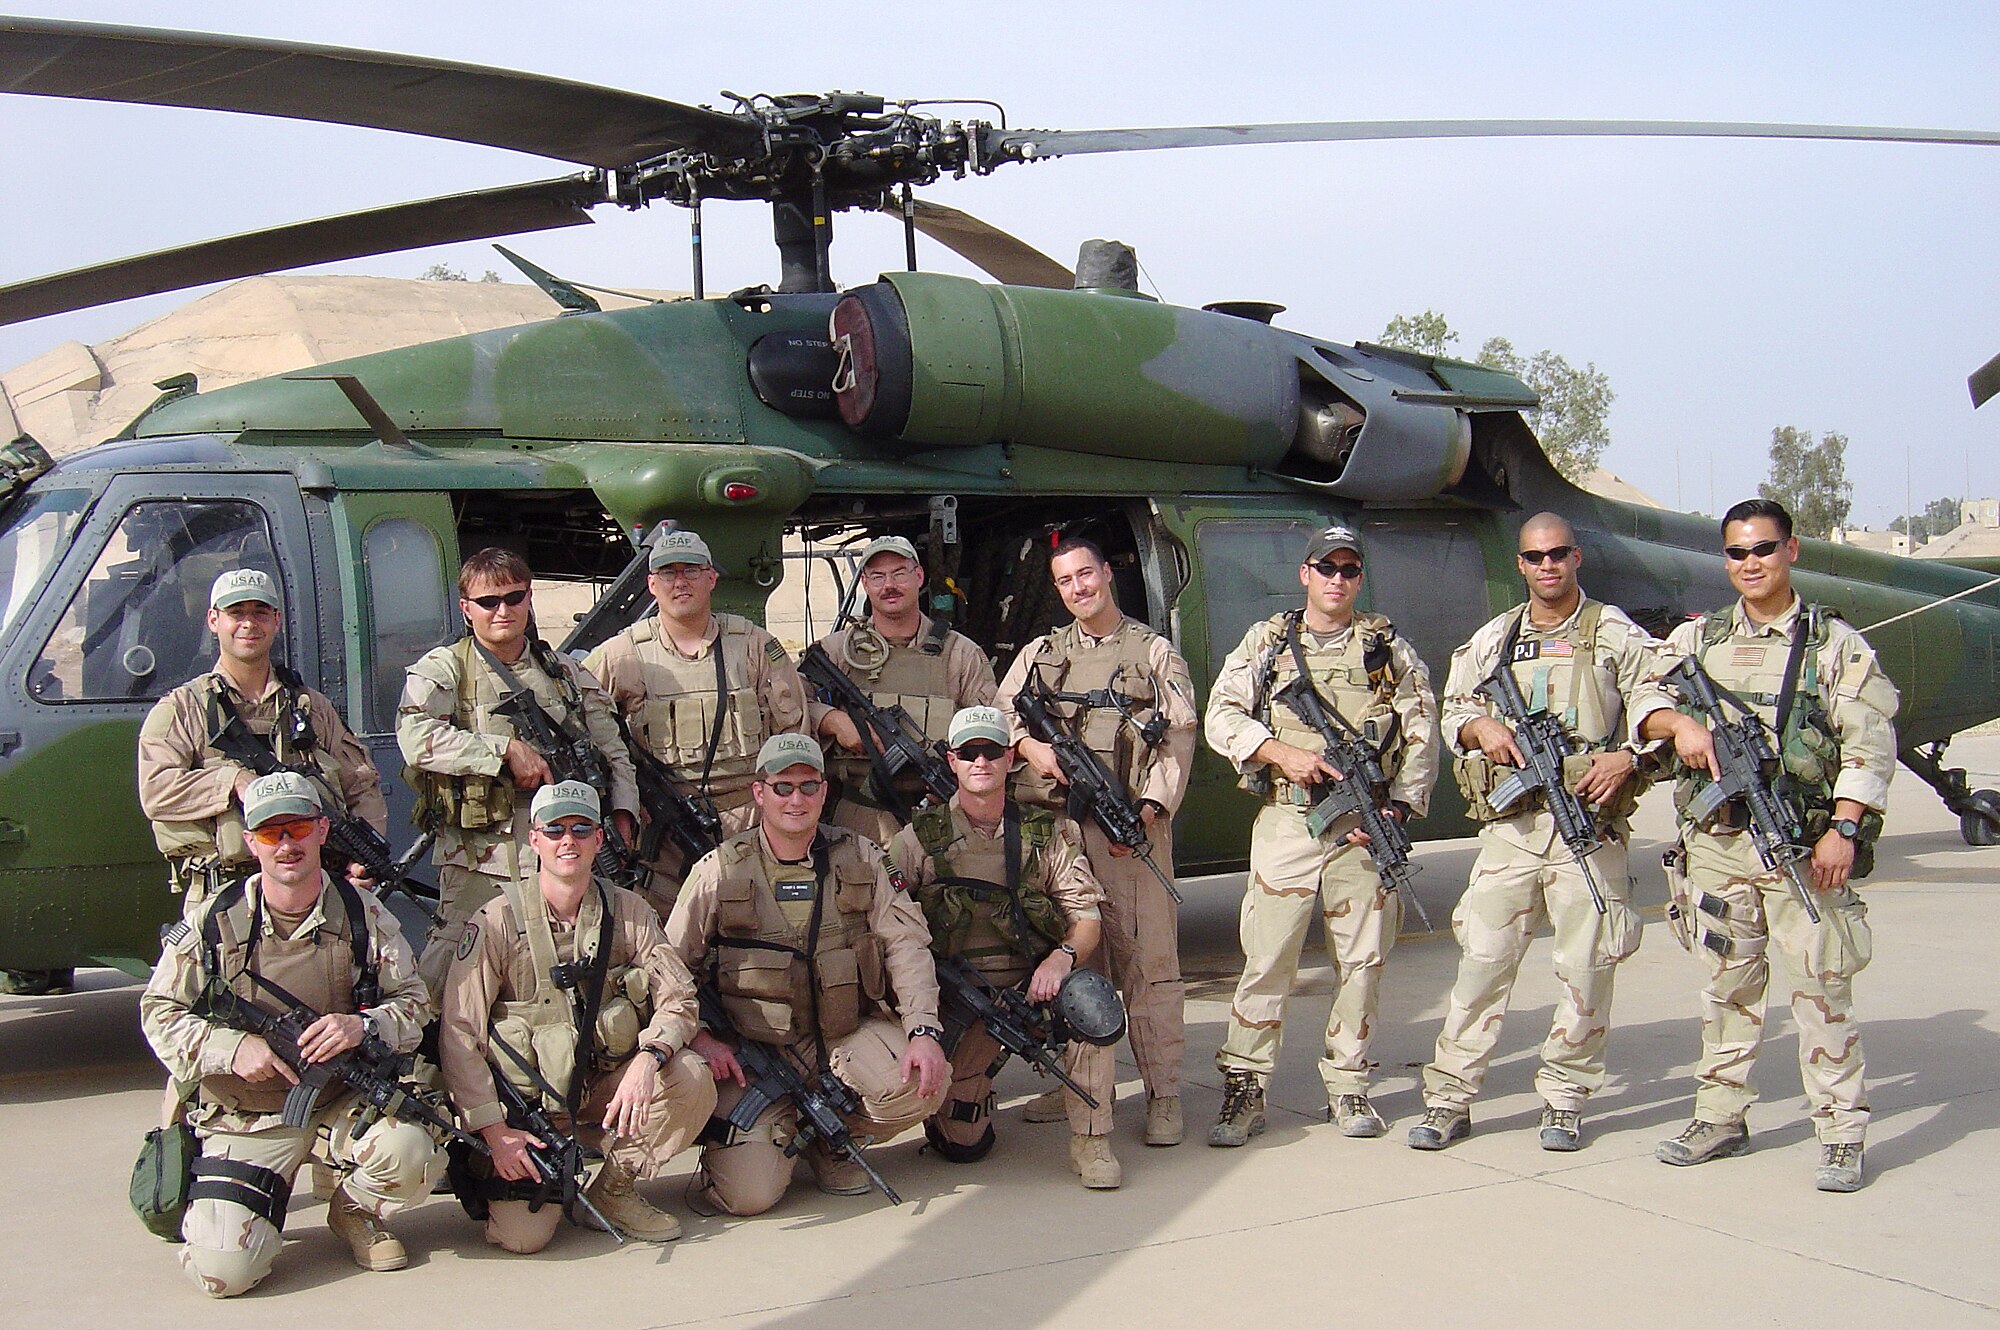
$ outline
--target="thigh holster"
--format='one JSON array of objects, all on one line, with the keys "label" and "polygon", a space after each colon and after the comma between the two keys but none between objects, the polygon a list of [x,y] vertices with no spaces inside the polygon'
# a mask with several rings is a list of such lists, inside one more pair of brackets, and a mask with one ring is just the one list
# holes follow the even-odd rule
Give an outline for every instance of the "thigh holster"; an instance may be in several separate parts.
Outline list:
[{"label": "thigh holster", "polygon": [[233,1203],[264,1219],[280,1232],[284,1229],[291,1188],[289,1180],[276,1171],[246,1162],[215,1157],[201,1157],[194,1162],[188,1193],[188,1201],[210,1200]]}]

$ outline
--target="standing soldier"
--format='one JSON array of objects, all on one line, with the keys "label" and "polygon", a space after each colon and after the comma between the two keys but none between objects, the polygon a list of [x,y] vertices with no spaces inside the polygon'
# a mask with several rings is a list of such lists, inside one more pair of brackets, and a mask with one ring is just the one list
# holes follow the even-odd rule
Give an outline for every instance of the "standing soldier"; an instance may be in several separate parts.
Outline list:
[{"label": "standing soldier", "polygon": [[[750,791],[757,751],[769,736],[805,729],[807,709],[806,689],[784,647],[766,630],[740,616],[710,610],[719,576],[705,541],[691,530],[670,530],[657,537],[648,556],[648,586],[659,612],[609,638],[587,657],[586,666],[600,678],[636,741],[671,768],[681,794],[713,805],[726,835],[745,830],[757,815]],[[670,842],[654,865],[649,898],[664,918],[670,912],[678,883],[688,867]]]},{"label": "standing soldier", "polygon": [[1319,1063],[1332,1119],[1346,1137],[1379,1137],[1386,1127],[1366,1094],[1372,1068],[1366,1053],[1378,1017],[1380,975],[1401,926],[1401,897],[1382,883],[1362,833],[1339,821],[1316,837],[1306,825],[1312,786],[1343,776],[1325,761],[1322,736],[1274,696],[1303,673],[1329,706],[1380,750],[1382,768],[1389,778],[1390,815],[1405,822],[1426,812],[1437,764],[1436,709],[1426,667],[1386,618],[1354,609],[1363,579],[1362,543],[1350,528],[1333,524],[1312,537],[1299,570],[1305,605],[1254,625],[1222,664],[1204,721],[1207,743],[1239,768],[1243,786],[1264,799],[1252,830],[1250,873],[1241,905],[1240,935],[1246,963],[1231,1006],[1225,1041],[1215,1060],[1225,1079],[1224,1105],[1208,1139],[1212,1146],[1238,1147],[1266,1129],[1265,1092],[1280,1044],[1284,1004],[1292,986],[1313,908],[1318,905],[1338,983]]},{"label": "standing soldier", "polygon": [[[1433,1061],[1424,1070],[1426,1116],[1407,1136],[1411,1148],[1436,1151],[1471,1133],[1469,1105],[1485,1078],[1518,969],[1535,935],[1545,923],[1554,926],[1553,968],[1562,988],[1535,1084],[1542,1097],[1540,1145],[1555,1152],[1579,1149],[1582,1104],[1602,1086],[1616,965],[1637,950],[1643,922],[1630,902],[1629,817],[1646,782],[1638,772],[1637,726],[1648,714],[1674,704],[1657,686],[1658,644],[1619,609],[1585,597],[1577,582],[1582,555],[1568,521],[1544,512],[1521,527],[1516,548],[1529,599],[1488,622],[1452,655],[1441,730],[1455,757],[1457,780],[1481,829],[1479,855],[1453,918],[1463,954]],[[1563,780],[1586,807],[1598,844],[1586,861],[1602,901],[1600,906],[1542,793],[1523,798],[1500,813],[1487,796],[1526,765],[1514,728],[1478,689],[1498,668],[1511,668],[1529,711],[1545,711],[1559,723],[1576,752],[1563,762]]]},{"label": "standing soldier", "polygon": [[[1172,818],[1186,791],[1198,719],[1187,663],[1166,639],[1120,610],[1109,562],[1094,541],[1068,536],[1055,547],[1049,564],[1053,584],[1074,621],[1026,645],[1010,667],[997,695],[1018,750],[1033,774],[1024,792],[1041,783],[1061,799],[1063,777],[1050,745],[1028,736],[1015,702],[1034,673],[1053,690],[1090,698],[1086,702],[1061,701],[1052,709],[1124,784],[1147,829],[1153,862],[1161,874],[1173,873]],[[1101,906],[1109,974],[1128,1010],[1130,1043],[1148,1096],[1145,1142],[1154,1146],[1176,1146],[1183,1138],[1179,1075],[1185,1047],[1184,994],[1178,955],[1177,916],[1172,899],[1152,868],[1107,838],[1093,820],[1082,825],[1087,861],[1105,896]],[[1031,1102],[1026,1115],[1029,1121],[1060,1121],[1068,1116],[1060,1090]]]},{"label": "standing soldier", "polygon": [[[901,706],[930,742],[945,740],[953,715],[961,708],[990,705],[996,692],[992,667],[976,642],[920,611],[925,574],[912,543],[890,535],[873,540],[863,551],[860,576],[870,611],[867,619],[830,634],[817,645],[880,707]],[[871,766],[857,720],[839,708],[814,699],[810,707],[815,732],[828,737],[841,751],[832,755],[831,771],[842,791],[830,819],[885,846],[905,822],[900,810],[882,805],[870,782]],[[926,793],[921,783],[905,772],[894,779],[905,811],[920,804]]]},{"label": "standing soldier", "polygon": [[323,872],[319,855],[329,827],[313,782],[288,771],[255,779],[243,790],[243,815],[258,872],[225,887],[167,932],[165,951],[140,1002],[141,1023],[148,1042],[176,1080],[196,1086],[188,1119],[201,1143],[183,1223],[182,1269],[212,1298],[248,1292],[268,1274],[280,1248],[292,1176],[315,1152],[339,1173],[327,1220],[363,1270],[396,1270],[407,1264],[405,1248],[378,1220],[428,1196],[445,1155],[423,1126],[370,1113],[355,1093],[329,1090],[303,1127],[282,1122],[283,1103],[300,1076],[261,1036],[221,1024],[206,1015],[211,1003],[238,1001],[272,1011],[295,1002],[320,1014],[297,1040],[305,1062],[318,1064],[356,1047],[372,1032],[400,1053],[414,1050],[434,1010],[392,914],[371,895]]},{"label": "standing soldier", "polygon": [[1675,804],[1682,810],[1680,874],[1670,874],[1684,944],[1705,964],[1709,977],[1702,996],[1702,1050],[1693,1118],[1676,1138],[1661,1143],[1656,1154],[1665,1163],[1690,1166],[1747,1148],[1746,1111],[1756,1096],[1749,1076],[1760,1045],[1772,950],[1782,960],[1798,1037],[1798,1059],[1820,1149],[1817,1189],[1851,1193],[1863,1183],[1863,1143],[1868,1119],[1861,1038],[1852,1013],[1852,980],[1872,958],[1872,940],[1864,906],[1849,884],[1870,871],[1897,752],[1893,724],[1899,695],[1866,640],[1827,607],[1802,602],[1790,583],[1799,548],[1788,512],[1775,501],[1754,498],[1731,507],[1721,523],[1726,570],[1741,599],[1734,607],[1680,625],[1668,640],[1670,658],[1694,657],[1722,691],[1750,706],[1781,759],[1779,786],[1800,804],[1810,860],[1796,865],[1817,903],[1820,920],[1814,924],[1782,868],[1766,869],[1748,834],[1740,799],[1725,800],[1704,825],[1690,825],[1686,809],[1718,773],[1711,730],[1688,714],[1657,710],[1641,728],[1646,738],[1672,737],[1683,768]]},{"label": "standing soldier", "polygon": [[[603,841],[599,798],[587,783],[560,782],[540,787],[532,801],[530,839],[540,864],[534,880],[509,883],[464,926],[446,982],[440,1038],[441,1071],[466,1127],[484,1138],[491,1150],[491,1172],[483,1179],[487,1241],[514,1253],[536,1253],[549,1243],[564,1209],[557,1203],[531,1207],[512,1184],[534,1193],[541,1178],[527,1152],[541,1143],[508,1117],[496,1091],[495,1070],[530,1104],[539,1097],[552,1121],[592,1142],[607,1138],[606,1162],[583,1194],[609,1222],[631,1238],[661,1243],[680,1236],[679,1222],[638,1196],[632,1180],[655,1176],[702,1131],[716,1100],[713,1079],[685,1050],[698,1025],[693,981],[666,939],[653,907],[635,893],[593,877],[592,866]],[[564,1099],[553,1103],[507,1052],[492,1047],[497,1035]]]},{"label": "standing soldier", "polygon": [[[190,915],[204,899],[254,870],[239,801],[256,773],[211,747],[211,740],[230,719],[239,717],[281,764],[315,772],[322,799],[386,832],[386,811],[375,767],[328,699],[271,655],[283,621],[281,597],[270,575],[247,567],[223,573],[213,584],[206,624],[218,639],[219,653],[215,669],[172,690],[153,706],[141,729],[138,747],[139,800],[168,864],[172,888],[185,894],[184,908]],[[347,866],[349,879],[364,889],[374,884],[357,866]]]},{"label": "standing soldier", "polygon": [[[1095,951],[1101,934],[1100,892],[1083,855],[1081,833],[1074,823],[1042,807],[1018,805],[1006,796],[1014,756],[1003,714],[989,705],[961,709],[949,724],[947,758],[959,787],[948,806],[921,811],[888,847],[891,860],[906,877],[930,925],[932,951],[941,958],[959,958],[986,983],[1001,990],[1024,986],[1029,1002],[1050,1004],[1070,974]],[[977,1023],[963,1032],[951,1054],[952,1086],[943,1106],[925,1124],[926,1137],[942,1157],[958,1164],[983,1159],[994,1143],[992,1079],[1002,1047]],[[1066,1050],[1064,1071],[1099,1102],[1095,1110],[1073,1091],[1062,1090],[1071,1130],[1071,1166],[1088,1189],[1119,1187],[1123,1173],[1109,1143],[1116,1078],[1112,1049],[1076,1040]]]},{"label": "standing soldier", "polygon": [[528,827],[528,794],[553,780],[549,764],[496,708],[515,693],[525,689],[558,726],[587,737],[607,761],[615,823],[631,844],[638,801],[632,767],[602,690],[589,672],[544,643],[534,628],[530,569],[518,553],[489,547],[466,559],[458,575],[459,607],[471,631],[456,643],[434,649],[409,667],[399,708],[397,736],[418,801],[419,823],[436,830],[441,912],[421,964],[426,979],[436,990],[465,920],[532,869],[521,862]]},{"label": "standing soldier", "polygon": [[[756,758],[751,792],[760,824],[734,835],[692,868],[666,926],[668,938],[690,971],[711,983],[734,1034],[769,1045],[808,1076],[838,1077],[860,1100],[845,1124],[856,1137],[886,1139],[929,1117],[944,1099],[949,1069],[938,1024],[936,979],[923,912],[895,880],[880,848],[848,830],[819,823],[826,793],[823,750],[808,735],[786,734],[767,739]],[[794,1160],[784,1152],[797,1133],[796,1108],[788,1097],[772,1104],[744,1131],[728,1128],[703,1150],[698,1195],[718,1210],[741,1216],[761,1213],[777,1203],[789,1186]],[[705,1028],[692,1042],[719,1084],[717,1114],[726,1117],[749,1088],[733,1047]],[[836,1195],[862,1195],[871,1185],[862,1169],[815,1140],[804,1152],[820,1190]]]}]

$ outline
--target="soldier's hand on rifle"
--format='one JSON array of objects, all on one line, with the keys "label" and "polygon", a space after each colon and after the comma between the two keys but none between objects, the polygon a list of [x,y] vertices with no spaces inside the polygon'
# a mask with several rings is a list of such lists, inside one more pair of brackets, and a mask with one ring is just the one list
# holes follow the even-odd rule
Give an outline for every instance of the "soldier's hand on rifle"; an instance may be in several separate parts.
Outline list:
[{"label": "soldier's hand on rifle", "polygon": [[552,780],[552,772],[546,760],[529,745],[519,739],[509,739],[503,761],[516,788],[525,791],[533,790]]},{"label": "soldier's hand on rifle", "polygon": [[529,1133],[513,1127],[502,1121],[481,1128],[479,1133],[490,1149],[493,1168],[497,1175],[506,1181],[534,1181],[539,1177],[528,1155],[529,1148],[543,1148],[546,1144]]},{"label": "soldier's hand on rifle", "polygon": [[[1143,828],[1149,832],[1160,814],[1158,806],[1151,801],[1141,800],[1138,805],[1138,812]],[[1108,847],[1112,856],[1122,858],[1131,856],[1134,852],[1132,848],[1112,842]]]},{"label": "soldier's hand on rifle", "polygon": [[636,1137],[649,1121],[651,1102],[656,1094],[661,1069],[653,1056],[643,1051],[630,1059],[606,1108],[601,1124],[606,1133],[615,1137]]},{"label": "soldier's hand on rifle", "polygon": [[1312,785],[1328,779],[1338,780],[1343,778],[1341,773],[1327,762],[1323,756],[1285,743],[1272,737],[1262,742],[1252,755],[1253,760],[1274,766],[1295,785]]},{"label": "soldier's hand on rifle", "polygon": [[345,875],[350,884],[360,891],[374,892],[377,885],[376,879],[359,863],[350,861],[345,871]]},{"label": "soldier's hand on rifle", "polygon": [[257,778],[256,773],[245,767],[238,766],[232,785],[232,794],[240,806],[244,791]]},{"label": "soldier's hand on rifle", "polygon": [[1589,769],[1576,782],[1575,793],[1586,802],[1593,805],[1602,805],[1608,802],[1632,776],[1637,764],[1637,757],[1629,748],[1591,754]]},{"label": "soldier's hand on rifle", "polygon": [[938,1093],[946,1085],[950,1067],[940,1044],[928,1034],[922,1034],[910,1039],[900,1064],[905,1084],[915,1078],[919,1095],[929,1097]]},{"label": "soldier's hand on rifle", "polygon": [[310,1063],[321,1062],[360,1045],[367,1034],[367,1021],[360,1014],[335,1014],[329,1013],[313,1022],[299,1039],[300,1054]]},{"label": "soldier's hand on rifle", "polygon": [[1512,728],[1497,718],[1481,716],[1466,722],[1459,731],[1460,746],[1468,751],[1476,749],[1492,762],[1519,768],[1525,765],[1525,758],[1518,747]]},{"label": "soldier's hand on rifle", "polygon": [[611,814],[611,820],[627,846],[636,846],[639,829],[638,821],[628,809],[614,809]]},{"label": "soldier's hand on rifle", "polygon": [[858,726],[845,711],[834,709],[827,712],[818,727],[821,734],[832,739],[837,746],[850,753],[859,753],[865,750]]},{"label": "soldier's hand on rifle", "polygon": [[1023,737],[1018,741],[1017,754],[1027,761],[1031,767],[1045,778],[1058,784],[1067,784],[1056,759],[1052,745],[1030,737]]},{"label": "soldier's hand on rifle", "polygon": [[1027,988],[1027,996],[1031,1002],[1044,1003],[1053,1000],[1057,995],[1063,982],[1076,967],[1076,962],[1067,951],[1057,949],[1051,951],[1039,964],[1031,976]]},{"label": "soldier's hand on rifle", "polygon": [[291,1084],[298,1084],[298,1077],[291,1067],[275,1054],[263,1038],[255,1033],[248,1033],[241,1039],[232,1061],[232,1072],[243,1080],[256,1084],[281,1079]]},{"label": "soldier's hand on rifle", "polygon": [[688,1047],[707,1062],[713,1079],[718,1082],[731,1081],[740,1086],[747,1086],[747,1080],[739,1061],[730,1047],[705,1029],[698,1032]]}]

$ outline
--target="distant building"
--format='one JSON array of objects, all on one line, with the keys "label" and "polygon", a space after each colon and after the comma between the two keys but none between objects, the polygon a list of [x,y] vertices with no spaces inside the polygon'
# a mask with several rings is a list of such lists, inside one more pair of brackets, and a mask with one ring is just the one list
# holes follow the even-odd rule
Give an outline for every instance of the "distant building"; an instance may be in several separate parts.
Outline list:
[{"label": "distant building", "polygon": [[1899,532],[1873,530],[1865,528],[1836,528],[1829,537],[1833,543],[1844,544],[1860,549],[1906,557],[1910,553],[1908,536]]},{"label": "distant building", "polygon": [[2000,499],[1985,498],[1965,501],[1961,506],[1961,525],[1933,539],[1918,549],[1916,557],[1930,559],[2000,558]]}]

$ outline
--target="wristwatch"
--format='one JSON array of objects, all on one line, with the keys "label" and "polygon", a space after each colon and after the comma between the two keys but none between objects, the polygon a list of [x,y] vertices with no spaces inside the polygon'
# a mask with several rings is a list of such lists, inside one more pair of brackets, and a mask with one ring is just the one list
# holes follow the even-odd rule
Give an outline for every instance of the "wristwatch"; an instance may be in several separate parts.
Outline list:
[{"label": "wristwatch", "polygon": [[1835,820],[1831,824],[1831,830],[1848,840],[1853,841],[1858,837],[1859,825],[1855,819],[1844,818]]},{"label": "wristwatch", "polygon": [[659,1070],[663,1072],[667,1069],[672,1057],[672,1053],[660,1044],[648,1044],[643,1047],[642,1051],[650,1055],[656,1060]]},{"label": "wristwatch", "polygon": [[1067,942],[1062,942],[1057,945],[1055,949],[1068,955],[1074,967],[1079,961],[1079,957],[1076,948]]},{"label": "wristwatch", "polygon": [[911,1029],[908,1033],[908,1038],[912,1040],[920,1036],[929,1036],[941,1046],[944,1038],[942,1030],[932,1026],[922,1025]]}]

